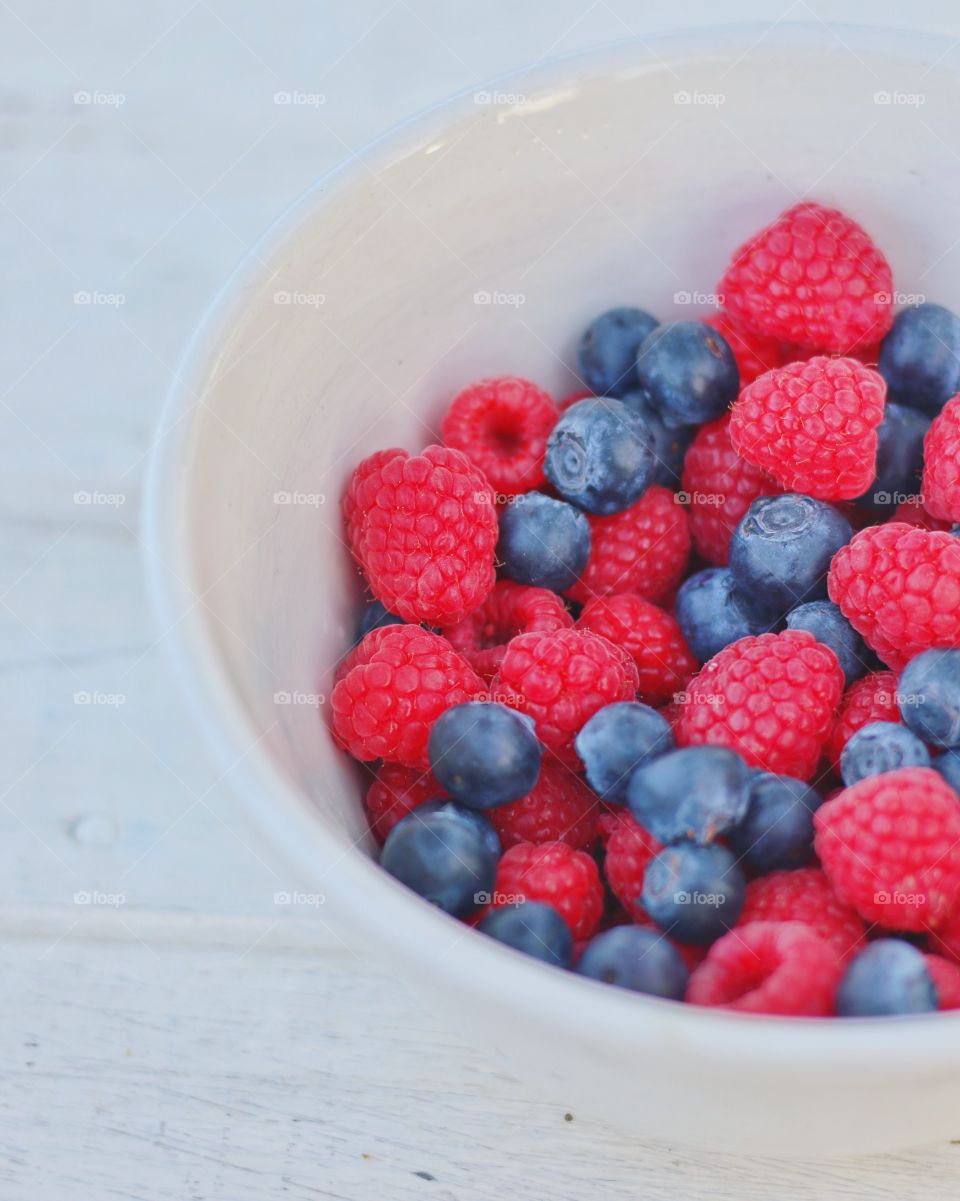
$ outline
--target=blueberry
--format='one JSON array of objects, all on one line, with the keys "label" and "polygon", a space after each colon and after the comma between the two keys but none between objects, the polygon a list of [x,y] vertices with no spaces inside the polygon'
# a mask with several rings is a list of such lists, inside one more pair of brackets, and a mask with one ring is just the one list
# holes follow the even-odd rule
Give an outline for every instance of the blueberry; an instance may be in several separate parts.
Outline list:
[{"label": "blueberry", "polygon": [[706,843],[731,830],[741,822],[747,809],[750,771],[742,757],[732,749],[716,746],[696,746],[673,751],[637,768],[631,776],[627,790],[629,806],[636,820],[663,843],[684,839]]},{"label": "blueberry", "polygon": [[960,390],[960,318],[944,307],[933,303],[925,303],[900,312],[881,345],[877,369],[888,383],[888,399],[935,416],[946,402]]},{"label": "blueberry", "polygon": [[908,663],[901,676],[898,687],[898,701],[901,714],[906,725],[921,739],[936,746],[950,748],[960,746],[960,649],[932,649],[917,655]]},{"label": "blueberry", "polygon": [[397,624],[405,624],[404,619],[388,611],[379,600],[373,600],[363,608],[357,623],[355,643],[359,643],[367,634],[373,630]]},{"label": "blueberry", "polygon": [[858,504],[874,512],[888,514],[893,512],[901,501],[920,492],[923,458],[923,439],[932,419],[917,411],[902,405],[888,402],[885,407],[884,417],[878,429],[878,444],[876,478],[867,491],[856,500]]},{"label": "blueberry", "polygon": [[455,800],[471,808],[482,810],[515,801],[529,793],[539,778],[542,750],[531,722],[515,711],[501,704],[473,701],[450,707],[437,718],[430,732],[428,746],[431,767],[438,784]]},{"label": "blueberry", "polygon": [[908,1014],[936,1011],[938,1004],[936,989],[921,951],[907,942],[897,938],[881,938],[873,942],[852,961],[841,980],[837,993],[836,1006],[838,1015],[851,1017]]},{"label": "blueberry", "polygon": [[826,597],[828,568],[833,555],[852,538],[853,532],[850,522],[828,503],[797,493],[760,497],[754,500],[733,533],[730,545],[730,568],[738,586],[772,612],[783,613],[802,602]]},{"label": "blueberry", "polygon": [[537,492],[517,496],[501,512],[497,553],[506,576],[518,583],[562,591],[573,585],[583,572],[589,559],[591,540],[589,522],[585,515],[572,505]]},{"label": "blueberry", "polygon": [[699,321],[678,321],[657,326],[646,338],[640,347],[637,358],[637,378],[640,385],[651,395],[666,424],[676,426],[697,425],[721,416],[736,398],[739,390],[739,371],[733,353],[725,339],[715,330]]},{"label": "blueberry", "polygon": [[663,930],[681,942],[696,945],[711,944],[736,922],[744,903],[745,879],[732,853],[720,844],[702,845],[681,840],[666,847],[649,862],[645,872],[641,900],[650,918]]},{"label": "blueberry", "polygon": [[757,605],[752,598],[738,588],[729,569],[714,567],[698,572],[688,578],[680,588],[676,599],[675,614],[688,645],[702,665],[724,647],[742,637],[762,633],[771,628],[771,617]]},{"label": "blueberry", "polygon": [[584,949],[576,969],[578,973],[596,980],[646,994],[682,1001],[686,990],[688,971],[678,951],[662,934],[637,926],[620,926],[596,935]]},{"label": "blueberry", "polygon": [[587,780],[593,790],[610,803],[626,804],[627,787],[632,772],[641,764],[673,749],[675,744],[671,725],[661,714],[646,704],[628,701],[610,704],[597,711],[584,725],[575,738],[575,748],[585,768]]},{"label": "blueberry", "polygon": [[680,488],[682,471],[685,454],[697,431],[695,426],[671,427],[667,425],[651,396],[643,389],[638,388],[625,394],[622,398],[623,402],[644,420],[652,436],[655,461],[653,482],[674,490]]},{"label": "blueberry", "polygon": [[934,758],[931,765],[942,777],[954,791],[960,794],[960,751],[952,750],[947,750]]},{"label": "blueberry", "polygon": [[569,967],[572,958],[573,938],[567,923],[552,906],[538,902],[526,901],[517,904],[493,909],[480,923],[477,929],[500,942],[544,962],[564,968]]},{"label": "blueberry", "polygon": [[808,631],[820,642],[832,649],[837,656],[847,685],[862,677],[869,670],[872,655],[862,638],[843,615],[838,606],[829,600],[817,600],[803,603],[787,613],[786,624],[788,629]]},{"label": "blueberry", "polygon": [[876,721],[863,726],[850,737],[841,753],[840,770],[844,785],[850,786],[863,779],[905,767],[930,767],[930,754],[923,742],[903,724],[886,721]]},{"label": "blueberry", "polygon": [[587,387],[597,395],[618,397],[637,384],[636,361],[639,346],[658,323],[655,317],[638,308],[618,307],[603,313],[592,321],[583,332],[577,349],[577,361],[579,373]]},{"label": "blueberry", "polygon": [[652,435],[642,418],[618,399],[590,398],[574,403],[560,418],[549,437],[544,464],[544,473],[564,499],[593,514],[608,515],[627,509],[641,497],[652,480],[655,463]]},{"label": "blueberry", "polygon": [[380,863],[384,869],[419,895],[452,915],[465,916],[480,908],[493,888],[501,847],[493,827],[483,815],[450,801],[436,800],[423,803],[399,822],[390,832],[381,851]]},{"label": "blueberry", "polygon": [[807,864],[813,857],[813,814],[822,802],[820,795],[806,783],[791,777],[765,772],[755,772],[748,785],[748,805],[743,819],[729,837],[730,845],[746,868],[759,875],[778,870],[795,868]]}]

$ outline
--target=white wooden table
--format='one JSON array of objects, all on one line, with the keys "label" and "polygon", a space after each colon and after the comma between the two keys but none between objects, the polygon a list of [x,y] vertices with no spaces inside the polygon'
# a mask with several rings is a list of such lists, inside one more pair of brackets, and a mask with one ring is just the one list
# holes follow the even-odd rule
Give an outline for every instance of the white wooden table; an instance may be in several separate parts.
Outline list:
[{"label": "white wooden table", "polygon": [[[0,508],[4,553],[0,562],[0,999],[0,1200],[319,1198],[737,1198],[923,1198],[953,1195],[960,1186],[960,1144],[872,1160],[812,1166],[740,1161],[632,1141],[567,1111],[562,1096],[545,1103],[424,1015],[414,989],[383,976],[374,957],[345,950],[334,931],[273,900],[287,882],[238,806],[231,778],[213,768],[172,685],[141,587],[137,525],[144,452],[177,354],[209,295],[268,220],[331,164],[395,119],[461,87],[544,56],[629,34],[716,18],[713,5],[562,0],[536,6],[501,0],[452,7],[441,0],[157,0],[146,6],[123,0],[0,0],[0,263],[5,285],[0,340]],[[817,18],[809,4],[746,2],[725,4],[725,17]],[[933,4],[909,17],[956,36],[960,17]],[[870,18],[874,6],[832,3],[831,17]]]}]

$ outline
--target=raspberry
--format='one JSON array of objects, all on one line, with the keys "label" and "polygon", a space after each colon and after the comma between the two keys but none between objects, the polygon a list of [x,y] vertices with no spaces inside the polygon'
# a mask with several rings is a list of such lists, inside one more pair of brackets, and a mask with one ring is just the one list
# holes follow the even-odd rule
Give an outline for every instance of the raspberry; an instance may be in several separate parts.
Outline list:
[{"label": "raspberry", "polygon": [[459,451],[433,445],[414,458],[399,452],[390,457],[376,456],[377,464],[361,463],[349,485],[344,504],[353,551],[378,599],[391,611],[411,622],[424,621],[439,625],[453,624],[483,601],[495,583],[494,552],[498,531],[494,494],[482,473]]},{"label": "raspberry", "polygon": [[521,633],[549,633],[574,626],[573,619],[560,597],[548,589],[521,585],[508,580],[498,582],[480,606],[456,624],[445,628],[442,632],[456,650],[485,678],[491,678],[499,668],[507,643]]},{"label": "raspberry", "polygon": [[863,494],[875,478],[878,441],[877,428],[883,419],[886,385],[882,375],[852,359],[817,356],[805,362],[790,364],[761,376],[742,391],[731,412],[729,431],[732,446],[745,459],[768,472],[788,490],[802,492],[822,500],[851,499]]},{"label": "raspberry", "polygon": [[603,871],[610,889],[634,921],[649,925],[649,919],[641,902],[644,874],[648,863],[662,848],[662,844],[632,818],[628,812],[622,812],[607,840]]},{"label": "raspberry", "polygon": [[690,547],[690,537],[686,509],[676,502],[674,493],[661,485],[651,485],[640,500],[624,511],[605,517],[590,517],[591,549],[587,566],[578,582],[566,592],[573,599],[584,603],[593,597],[632,591],[649,600],[658,601],[679,583],[685,569]]},{"label": "raspberry", "polygon": [[344,655],[337,665],[334,672],[334,683],[338,682],[348,674],[353,667],[367,663],[379,647],[382,636],[389,632],[395,632],[397,627],[393,626],[377,627],[372,630]]},{"label": "raspberry", "polygon": [[548,634],[520,634],[508,644],[498,672],[491,685],[491,696],[496,700],[534,718],[539,741],[563,761],[572,764],[578,763],[572,740],[582,726],[597,710],[612,702],[634,699],[638,683],[637,668],[626,653],[603,638],[587,631],[567,629]]},{"label": "raspberry", "polygon": [[531,792],[519,800],[490,809],[487,814],[505,850],[519,843],[542,844],[548,842],[563,842],[576,849],[589,849],[596,840],[598,801],[580,777],[562,765],[551,762],[543,762],[537,782]]},{"label": "raspberry", "polygon": [[797,869],[776,871],[748,882],[745,902],[736,926],[756,921],[801,922],[811,928],[817,935],[833,944],[843,960],[860,950],[866,941],[864,925],[855,910],[839,901],[822,871],[814,866]]},{"label": "raspberry", "polygon": [[947,958],[952,962],[960,964],[960,911],[954,911],[931,936],[931,944],[934,950]]},{"label": "raspberry", "polygon": [[867,643],[892,670],[899,670],[915,655],[930,648],[960,646],[960,540],[947,532],[920,529],[901,522],[891,522],[859,531],[832,559],[828,579],[828,594]]},{"label": "raspberry", "polygon": [[724,566],[728,563],[731,534],[755,498],[780,492],[780,486],[760,468],[740,457],[732,447],[729,434],[730,415],[701,427],[685,455],[681,485],[689,503],[689,524],[694,546],[700,555],[711,564]]},{"label": "raspberry", "polygon": [[952,526],[952,522],[933,517],[924,507],[919,496],[912,496],[901,501],[895,510],[890,520],[929,530],[949,531]]},{"label": "raspberry", "polygon": [[358,535],[362,526],[364,512],[358,501],[358,494],[368,480],[377,476],[385,464],[396,458],[404,460],[409,457],[406,451],[398,448],[389,448],[374,453],[360,463],[352,474],[342,499],[342,509],[348,544],[355,555]]},{"label": "raspberry", "polygon": [[844,677],[835,654],[806,631],[790,630],[740,638],[715,655],[691,682],[677,728],[679,746],[710,744],[729,746],[738,751],[751,766],[805,780],[813,774],[843,689]]},{"label": "raspberry", "polygon": [[924,959],[936,990],[939,1010],[960,1009],[960,968],[954,963],[938,955],[926,954]]},{"label": "raspberry", "polygon": [[[437,717],[449,707],[468,701],[487,698],[486,684],[443,638],[416,625],[386,627],[369,633],[358,649],[358,663],[335,685],[331,698],[335,734],[355,759],[372,760],[379,758],[424,770],[430,765],[427,746],[430,729]],[[369,639],[376,649],[369,653],[365,650]]]},{"label": "raspberry", "polygon": [[793,206],[739,248],[718,287],[728,311],[746,325],[769,338],[839,353],[878,343],[892,325],[892,274],[887,261],[861,226],[841,212],[813,202],[803,202]]},{"label": "raspberry", "polygon": [[445,795],[432,775],[395,763],[382,763],[367,790],[365,801],[366,814],[375,837],[382,845],[393,826],[419,805],[430,799],[439,799]]},{"label": "raspberry", "polygon": [[742,1012],[805,1016],[827,1016],[833,1012],[835,995],[842,973],[842,963],[834,947],[801,922],[756,921],[740,926],[722,937],[710,948],[704,962],[691,973],[686,996],[688,1002],[731,1009]]},{"label": "raspberry", "polygon": [[535,384],[518,377],[506,376],[475,383],[461,391],[452,402],[442,422],[442,436],[445,445],[463,452],[485,475],[497,493],[516,494],[538,488],[544,482],[543,463],[547,438],[558,418],[558,410],[552,398]]},{"label": "raspberry", "polygon": [[849,686],[842,698],[831,730],[824,747],[824,754],[834,769],[839,770],[841,752],[853,734],[866,725],[876,721],[900,722],[901,718],[896,697],[897,680],[894,672],[879,671],[868,674]]},{"label": "raspberry", "polygon": [[741,389],[760,375],[784,362],[782,347],[779,340],[765,337],[744,326],[723,309],[704,318],[704,323],[720,333],[732,350],[738,366]]},{"label": "raspberry", "polygon": [[953,522],[960,522],[960,394],[947,402],[940,414],[934,419],[924,438],[924,465],[922,481],[923,506],[932,517]]},{"label": "raspberry", "polygon": [[539,845],[520,843],[505,851],[499,863],[492,901],[493,908],[516,902],[518,897],[551,905],[565,918],[575,939],[589,938],[597,928],[603,911],[603,889],[596,864],[587,853],[574,849],[563,842],[550,842]]},{"label": "raspberry", "polygon": [[698,667],[675,618],[668,613],[633,593],[624,593],[616,596],[592,599],[584,607],[575,628],[592,631],[625,650],[632,658],[638,669],[640,699],[652,706],[658,706],[671,700],[675,693],[683,689]]},{"label": "raspberry", "polygon": [[865,778],[822,805],[815,814],[815,848],[825,872],[839,898],[854,907],[865,920],[878,922],[888,929],[914,931],[933,929],[945,921],[960,896],[960,807],[957,796],[938,773],[929,768],[911,767]]}]

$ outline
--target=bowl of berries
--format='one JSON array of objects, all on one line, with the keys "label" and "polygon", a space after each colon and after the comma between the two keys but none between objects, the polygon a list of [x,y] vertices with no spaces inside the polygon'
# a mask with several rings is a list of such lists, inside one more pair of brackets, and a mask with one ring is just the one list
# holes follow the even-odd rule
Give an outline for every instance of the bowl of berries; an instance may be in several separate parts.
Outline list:
[{"label": "bowl of berries", "polygon": [[960,1091],[960,892],[960,297],[953,262],[960,176],[943,140],[960,100],[960,77],[924,38],[792,28],[685,35],[563,59],[447,103],[393,132],[321,182],[278,223],[215,301],[179,372],[154,455],[147,515],[153,592],[199,720],[297,886],[324,895],[341,922],[469,1035],[562,1105],[647,1136],[779,1155],[860,1152],[955,1135]]}]

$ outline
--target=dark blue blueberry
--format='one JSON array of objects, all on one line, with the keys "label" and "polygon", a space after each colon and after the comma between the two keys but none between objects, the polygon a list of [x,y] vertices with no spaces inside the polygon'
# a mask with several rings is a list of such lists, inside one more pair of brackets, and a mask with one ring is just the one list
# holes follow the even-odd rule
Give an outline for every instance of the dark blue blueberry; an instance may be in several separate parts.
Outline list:
[{"label": "dark blue blueberry", "polygon": [[684,839],[706,843],[734,829],[743,819],[749,799],[750,770],[741,756],[735,751],[720,746],[696,746],[673,751],[637,768],[630,779],[627,791],[629,806],[636,820],[663,843]]},{"label": "dark blue blueberry", "polygon": [[764,772],[756,772],[748,785],[748,806],[743,820],[729,836],[729,844],[744,865],[754,873],[761,875],[777,870],[799,867],[809,863],[813,854],[813,814],[823,800],[819,794],[804,782],[791,777]]},{"label": "dark blue blueberry", "polygon": [[760,497],[754,500],[733,533],[730,545],[730,569],[740,589],[774,613],[784,613],[802,602],[826,597],[828,568],[833,555],[852,538],[853,532],[850,522],[828,503],[797,493]]},{"label": "dark blue blueberry", "polygon": [[519,583],[561,591],[573,585],[583,572],[589,559],[591,539],[588,519],[580,510],[571,505],[538,492],[531,492],[518,496],[505,507],[500,516],[497,556],[502,563],[504,576]]},{"label": "dark blue blueberry", "polygon": [[658,322],[653,316],[640,309],[620,306],[603,313],[588,325],[581,337],[577,352],[578,371],[586,386],[597,395],[619,397],[637,384],[636,369],[637,352],[641,344]]},{"label": "dark blue blueberry", "polygon": [[854,959],[847,969],[839,985],[836,1001],[837,1015],[851,1017],[911,1014],[936,1011],[938,1004],[936,989],[921,951],[906,941],[896,938],[882,938],[873,942]]},{"label": "dark blue blueberry", "polygon": [[935,416],[947,401],[960,390],[960,319],[949,310],[937,304],[926,303],[900,312],[881,345],[877,369],[888,383],[888,399]]},{"label": "dark blue blueberry", "polygon": [[872,655],[862,638],[843,615],[838,606],[829,600],[816,600],[801,604],[786,615],[786,628],[808,631],[820,642],[832,649],[837,656],[847,685],[863,676],[870,668]]},{"label": "dark blue blueberry", "polygon": [[960,751],[952,750],[947,750],[934,758],[931,765],[943,778],[954,791],[960,794]]},{"label": "dark blue blueberry", "polygon": [[606,706],[594,714],[581,729],[575,739],[575,748],[585,768],[587,780],[592,789],[609,802],[625,805],[630,776],[639,765],[672,750],[675,744],[671,725],[659,712],[641,702],[618,702]]},{"label": "dark blue blueberry", "polygon": [[876,478],[869,488],[856,502],[872,512],[891,514],[903,500],[920,492],[923,458],[923,440],[931,421],[930,417],[903,405],[888,402],[885,407],[884,417],[878,429],[878,441]]},{"label": "dark blue blueberry", "polygon": [[517,904],[493,909],[478,926],[478,930],[504,944],[549,964],[564,968],[570,965],[573,947],[572,935],[566,922],[554,908],[541,902],[526,901]]},{"label": "dark blue blueberry", "polygon": [[397,624],[405,624],[404,619],[388,611],[380,601],[375,599],[365,606],[361,613],[357,624],[355,642],[359,643],[367,634],[373,630]]},{"label": "dark blue blueberry", "polygon": [[621,926],[600,933],[591,940],[583,952],[576,969],[578,973],[596,980],[646,994],[682,1001],[686,990],[688,971],[678,951],[662,934],[637,926]]},{"label": "dark blue blueberry", "polygon": [[844,784],[850,786],[865,778],[906,767],[930,767],[930,756],[925,744],[903,724],[886,721],[876,721],[863,726],[850,737],[841,752],[840,771]]},{"label": "dark blue blueberry", "polygon": [[744,903],[745,878],[732,853],[720,844],[703,845],[682,841],[667,846],[650,861],[645,872],[641,900],[650,918],[663,930],[684,944],[705,945],[712,943],[736,922]]},{"label": "dark blue blueberry", "polygon": [[473,809],[484,810],[517,800],[530,792],[539,777],[542,751],[531,722],[522,715],[502,704],[477,701],[451,706],[437,718],[430,732],[428,746],[431,768],[439,784],[453,799]]},{"label": "dark blue blueberry", "polygon": [[739,371],[733,353],[723,336],[700,321],[678,321],[657,326],[645,339],[637,354],[637,381],[652,397],[666,424],[676,426],[698,425],[721,416],[736,398],[739,390]]},{"label": "dark blue blueberry", "polygon": [[951,748],[960,746],[960,649],[932,649],[917,655],[908,663],[901,676],[898,686],[898,703],[904,722],[923,741],[941,747]]},{"label": "dark blue blueberry", "polygon": [[451,801],[436,800],[423,803],[399,822],[390,832],[381,851],[380,863],[384,869],[419,895],[453,916],[466,916],[485,905],[493,887],[501,849],[498,837],[489,821],[481,814]]},{"label": "dark blue blueberry", "polygon": [[549,436],[544,464],[544,473],[563,498],[592,514],[607,515],[627,509],[642,496],[652,480],[655,463],[652,435],[642,418],[618,399],[590,398],[575,403],[562,415]]},{"label": "dark blue blueberry", "polygon": [[751,597],[738,588],[729,569],[715,567],[702,570],[689,577],[680,588],[677,596],[675,610],[677,620],[692,652],[701,663],[705,663],[724,647],[742,637],[762,633],[772,628],[771,616],[757,606]]},{"label": "dark blue blueberry", "polygon": [[680,489],[682,470],[685,454],[697,431],[695,426],[671,427],[667,425],[651,396],[644,390],[638,388],[622,396],[623,403],[639,414],[646,424],[652,436],[655,459],[653,482],[673,490]]}]

